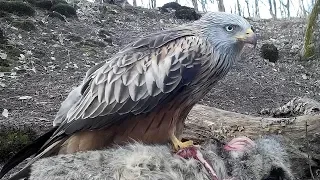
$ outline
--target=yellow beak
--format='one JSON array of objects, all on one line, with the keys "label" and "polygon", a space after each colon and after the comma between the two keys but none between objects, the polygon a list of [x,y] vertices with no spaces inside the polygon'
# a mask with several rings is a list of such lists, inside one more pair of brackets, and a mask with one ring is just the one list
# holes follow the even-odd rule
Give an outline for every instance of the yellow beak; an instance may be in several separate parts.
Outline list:
[{"label": "yellow beak", "polygon": [[237,40],[240,41],[244,42],[245,43],[253,44],[254,46],[255,47],[257,43],[257,37],[256,35],[251,28],[248,28],[244,34],[240,34],[236,36]]}]

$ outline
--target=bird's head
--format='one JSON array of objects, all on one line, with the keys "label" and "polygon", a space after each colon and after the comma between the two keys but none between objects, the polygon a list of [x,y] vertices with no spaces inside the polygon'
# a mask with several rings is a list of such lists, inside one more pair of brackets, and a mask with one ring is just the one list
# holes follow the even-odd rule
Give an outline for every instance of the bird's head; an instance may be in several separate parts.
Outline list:
[{"label": "bird's head", "polygon": [[222,12],[209,12],[203,16],[200,20],[196,21],[194,24],[201,32],[205,38],[207,38],[210,43],[216,48],[221,48],[228,49],[232,50],[236,52],[240,52],[246,43],[256,45],[257,41],[257,37],[251,26],[247,20],[242,17],[235,14],[231,14]]}]

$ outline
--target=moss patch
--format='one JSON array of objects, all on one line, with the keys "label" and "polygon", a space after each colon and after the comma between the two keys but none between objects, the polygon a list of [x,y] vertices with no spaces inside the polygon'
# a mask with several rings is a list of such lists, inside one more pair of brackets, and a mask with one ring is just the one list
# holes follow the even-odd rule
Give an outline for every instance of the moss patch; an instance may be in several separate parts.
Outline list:
[{"label": "moss patch", "polygon": [[35,131],[31,130],[31,128],[27,128],[19,129],[15,127],[0,127],[0,145],[1,143],[0,150],[0,162],[4,162],[7,160],[25,146],[32,142],[32,141],[36,139],[36,135]]},{"label": "moss patch", "polygon": [[7,54],[7,58],[5,59],[0,59],[0,72],[10,72],[11,70],[11,69],[15,63],[14,59],[17,59],[23,52],[17,47],[10,45],[4,44],[0,44],[0,48],[2,51],[2,52]]},{"label": "moss patch", "polygon": [[0,72],[10,72],[11,71],[11,67],[0,66]]},{"label": "moss patch", "polygon": [[65,4],[66,4],[68,3],[64,0],[26,0],[31,4],[32,4],[37,7],[49,10],[53,7],[51,6],[53,6],[60,3]]},{"label": "moss patch", "polygon": [[7,67],[11,66],[9,65],[9,61],[6,61],[2,59],[0,59],[0,66]]},{"label": "moss patch", "polygon": [[314,6],[311,13],[310,13],[309,17],[305,34],[303,50],[302,51],[302,59],[308,59],[314,56],[315,54],[314,37],[313,38],[316,25],[316,21],[318,17],[320,10],[320,0],[318,0]]},{"label": "moss patch", "polygon": [[16,20],[12,22],[12,25],[20,29],[27,31],[32,31],[36,30],[36,28],[32,21],[30,20]]},{"label": "moss patch", "polygon": [[26,3],[19,1],[2,1],[4,0],[0,1],[0,11],[2,11],[17,14],[15,15],[24,16],[22,15],[33,16],[35,14],[35,10],[27,3]]},{"label": "moss patch", "polygon": [[69,17],[76,16],[76,12],[75,8],[67,4],[59,3],[58,4],[52,7],[51,10],[54,11],[55,11],[67,17]]}]

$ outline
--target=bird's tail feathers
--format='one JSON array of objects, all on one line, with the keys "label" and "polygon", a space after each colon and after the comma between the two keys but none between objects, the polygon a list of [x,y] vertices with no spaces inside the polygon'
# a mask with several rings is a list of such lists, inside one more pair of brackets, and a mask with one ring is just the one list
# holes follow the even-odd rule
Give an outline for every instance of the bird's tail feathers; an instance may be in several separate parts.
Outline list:
[{"label": "bird's tail feathers", "polygon": [[56,141],[46,148],[41,152],[38,154],[27,163],[20,171],[16,173],[7,180],[18,180],[29,176],[31,171],[31,165],[36,161],[42,158],[47,157],[53,154],[53,153],[58,149],[56,148],[60,146],[58,145],[64,142],[63,139],[59,139],[61,140]]}]

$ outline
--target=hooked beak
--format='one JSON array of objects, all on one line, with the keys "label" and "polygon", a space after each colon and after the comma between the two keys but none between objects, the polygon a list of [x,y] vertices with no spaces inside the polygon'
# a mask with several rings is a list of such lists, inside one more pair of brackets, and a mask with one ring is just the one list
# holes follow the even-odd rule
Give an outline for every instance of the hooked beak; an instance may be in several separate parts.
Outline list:
[{"label": "hooked beak", "polygon": [[242,42],[247,43],[254,45],[254,47],[256,47],[257,41],[257,37],[256,35],[251,28],[248,28],[244,34],[241,34],[236,36],[237,40]]}]

